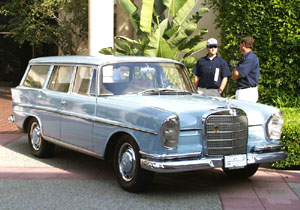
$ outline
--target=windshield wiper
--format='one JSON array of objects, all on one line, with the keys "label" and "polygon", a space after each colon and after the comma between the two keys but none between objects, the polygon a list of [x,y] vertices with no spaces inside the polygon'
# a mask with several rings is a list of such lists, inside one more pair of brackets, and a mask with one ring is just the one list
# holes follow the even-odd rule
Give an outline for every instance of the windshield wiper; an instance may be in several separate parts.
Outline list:
[{"label": "windshield wiper", "polygon": [[179,89],[169,88],[155,88],[151,89],[148,89],[140,92],[137,94],[148,95],[191,95],[192,93],[188,91]]}]

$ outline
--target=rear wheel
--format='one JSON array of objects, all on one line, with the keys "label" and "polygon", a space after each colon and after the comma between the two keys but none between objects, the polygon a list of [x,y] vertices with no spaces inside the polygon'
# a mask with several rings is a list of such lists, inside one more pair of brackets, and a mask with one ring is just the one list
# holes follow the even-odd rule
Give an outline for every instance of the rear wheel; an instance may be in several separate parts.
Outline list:
[{"label": "rear wheel", "polygon": [[259,164],[250,164],[252,165],[248,165],[244,168],[238,169],[227,169],[223,168],[223,171],[229,176],[233,178],[242,179],[244,179],[253,176],[256,172],[258,170]]},{"label": "rear wheel", "polygon": [[40,125],[39,125],[38,121],[34,118],[30,120],[28,132],[28,140],[31,151],[32,154],[37,157],[48,157],[52,155],[54,150],[54,147],[55,145],[47,141],[46,141],[42,138]]},{"label": "rear wheel", "polygon": [[115,152],[114,157],[114,167],[117,179],[122,188],[127,191],[131,192],[135,192],[142,191],[144,187],[151,183],[153,176],[153,172],[145,170],[140,167],[140,158],[138,146],[130,136],[124,135],[119,140],[117,143]]}]

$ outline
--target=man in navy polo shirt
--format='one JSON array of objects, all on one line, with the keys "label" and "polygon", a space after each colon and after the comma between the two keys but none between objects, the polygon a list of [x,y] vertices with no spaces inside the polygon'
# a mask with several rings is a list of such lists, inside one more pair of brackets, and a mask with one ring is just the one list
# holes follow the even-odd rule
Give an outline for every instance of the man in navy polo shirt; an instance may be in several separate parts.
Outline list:
[{"label": "man in navy polo shirt", "polygon": [[259,82],[260,70],[259,60],[252,50],[254,45],[254,38],[250,35],[240,39],[240,51],[243,55],[241,60],[232,73],[232,79],[237,81],[236,85],[237,87],[236,95],[236,99],[246,101],[257,102],[258,98],[258,89],[257,87]]},{"label": "man in navy polo shirt", "polygon": [[205,95],[216,96],[220,97],[226,86],[228,81],[228,78],[231,74],[227,63],[225,60],[218,56],[217,51],[218,43],[216,39],[210,38],[207,42],[207,48],[208,54],[205,56],[199,59],[196,65],[193,70],[195,77],[194,84],[197,89],[199,94]]}]

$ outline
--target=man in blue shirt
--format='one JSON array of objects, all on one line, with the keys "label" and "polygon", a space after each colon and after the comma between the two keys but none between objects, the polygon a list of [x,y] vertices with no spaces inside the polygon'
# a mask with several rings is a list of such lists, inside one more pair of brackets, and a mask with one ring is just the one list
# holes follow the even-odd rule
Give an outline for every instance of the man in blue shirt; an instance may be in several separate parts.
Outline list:
[{"label": "man in blue shirt", "polygon": [[207,55],[199,59],[196,65],[193,70],[195,77],[194,84],[197,89],[199,94],[205,95],[216,96],[220,97],[221,94],[224,90],[228,82],[228,78],[231,74],[227,63],[225,60],[218,56],[217,52],[218,44],[217,40],[213,38],[208,39],[206,48],[208,52]]},{"label": "man in blue shirt", "polygon": [[258,98],[258,88],[257,88],[259,81],[260,70],[259,61],[257,57],[252,50],[254,45],[254,39],[251,35],[246,37],[242,38],[240,42],[240,52],[243,54],[242,59],[236,67],[234,71],[232,73],[232,79],[237,81],[236,85],[237,87],[236,95],[236,99],[241,100],[255,102],[257,102]]}]

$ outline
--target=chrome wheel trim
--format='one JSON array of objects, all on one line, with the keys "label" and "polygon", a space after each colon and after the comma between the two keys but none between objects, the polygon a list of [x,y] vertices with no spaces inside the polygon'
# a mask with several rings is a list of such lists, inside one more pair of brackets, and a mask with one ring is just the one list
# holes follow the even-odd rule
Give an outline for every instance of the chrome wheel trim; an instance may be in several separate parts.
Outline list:
[{"label": "chrome wheel trim", "polygon": [[126,181],[126,182],[130,182],[133,179],[136,172],[136,158],[134,149],[129,143],[125,143],[123,144],[122,144],[119,150],[118,157],[118,163],[119,169],[122,179]]},{"label": "chrome wheel trim", "polygon": [[33,122],[31,126],[30,135],[30,139],[33,149],[37,151],[40,149],[42,140],[41,137],[40,127],[38,123],[37,122]]}]

